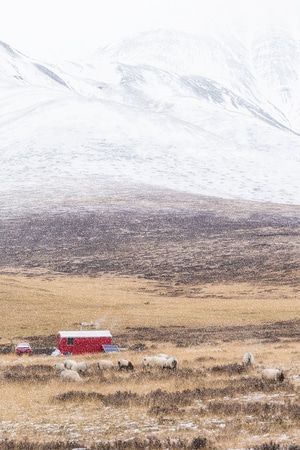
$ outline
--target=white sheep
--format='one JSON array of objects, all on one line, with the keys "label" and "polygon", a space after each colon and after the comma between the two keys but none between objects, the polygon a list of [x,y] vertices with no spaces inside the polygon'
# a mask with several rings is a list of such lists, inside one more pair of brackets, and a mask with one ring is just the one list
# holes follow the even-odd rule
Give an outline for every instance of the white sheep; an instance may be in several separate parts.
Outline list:
[{"label": "white sheep", "polygon": [[114,362],[110,360],[99,360],[97,364],[99,369],[102,370],[110,369],[114,368]]},{"label": "white sheep", "polygon": [[153,356],[149,357],[143,357],[142,359],[142,363],[144,367],[155,367],[164,368],[166,364],[167,360],[168,359],[163,357],[157,356]]},{"label": "white sheep", "polygon": [[250,352],[246,352],[243,357],[242,361],[244,366],[252,366],[254,362],[254,357],[252,353]]},{"label": "white sheep", "polygon": [[63,369],[65,368],[64,364],[60,362],[56,362],[55,365],[55,369],[59,371],[65,370]]},{"label": "white sheep", "polygon": [[283,382],[284,378],[285,378],[284,375],[283,371],[281,369],[273,368],[266,368],[268,369],[264,369],[261,374],[263,379],[265,380],[278,381]]},{"label": "white sheep", "polygon": [[166,361],[164,368],[172,369],[176,369],[178,364],[178,360],[174,357],[169,357]]},{"label": "white sheep", "polygon": [[132,370],[134,369],[133,364],[129,361],[125,359],[119,359],[118,362],[119,370]]},{"label": "white sheep", "polygon": [[77,363],[76,362],[75,360],[70,360],[68,359],[64,361],[64,367],[67,369],[72,369],[72,366]]},{"label": "white sheep", "polygon": [[88,363],[86,362],[77,362],[71,366],[71,370],[73,370],[79,373],[83,373],[87,371],[88,365]]},{"label": "white sheep", "polygon": [[144,368],[145,367],[150,366],[151,361],[153,357],[150,357],[146,356],[148,357],[143,357],[141,361]]},{"label": "white sheep", "polygon": [[69,369],[65,369],[60,373],[60,377],[65,381],[71,381],[78,382],[82,381],[82,379],[78,373],[78,372]]}]

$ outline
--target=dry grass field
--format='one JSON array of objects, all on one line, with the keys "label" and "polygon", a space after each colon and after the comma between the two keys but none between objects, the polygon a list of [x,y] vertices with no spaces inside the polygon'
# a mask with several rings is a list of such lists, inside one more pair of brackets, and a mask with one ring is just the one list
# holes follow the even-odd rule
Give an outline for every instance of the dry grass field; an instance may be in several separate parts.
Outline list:
[{"label": "dry grass field", "polygon": [[[110,329],[116,344],[125,349],[121,352],[103,356],[116,362],[120,356],[133,362],[135,370],[131,373],[117,371],[101,372],[95,364],[102,355],[88,355],[73,357],[79,361],[86,360],[90,366],[81,384],[62,382],[54,368],[55,363],[65,358],[37,355],[18,357],[13,354],[0,355],[0,425],[3,442],[21,446],[30,443],[39,448],[57,448],[93,447],[98,448],[196,448],[233,449],[252,448],[272,441],[287,445],[300,443],[300,408],[299,401],[300,379],[300,311],[299,292],[295,287],[279,286],[270,287],[246,284],[184,286],[182,295],[174,297],[163,295],[162,286],[153,281],[109,276],[91,279],[78,277],[34,277],[3,275],[0,279],[2,312],[0,320],[2,346],[25,339],[37,346],[55,346],[55,333],[61,329],[80,329],[80,322],[93,321],[101,328]],[[174,355],[179,361],[177,371],[143,369],[141,362],[143,356],[154,355],[162,352]],[[284,369],[286,377],[283,383],[266,383],[261,378],[261,367],[276,367]],[[250,349],[255,357],[255,368],[245,371],[241,364],[243,354]],[[191,291],[198,293],[191,298]]]},{"label": "dry grass field", "polygon": [[[222,327],[253,325],[292,320],[300,317],[300,289],[296,286],[269,286],[257,284],[235,283],[172,286],[168,283],[126,277],[102,276],[95,278],[72,276],[25,276],[1,275],[0,280],[1,306],[0,327],[1,331],[0,344],[5,344],[29,337],[55,335],[59,330],[72,329],[79,329],[81,322],[95,322],[100,329],[110,329],[114,335],[126,334],[129,341],[131,334],[137,335],[135,329],[150,328],[176,328],[201,329],[211,326]],[[56,345],[56,341],[50,340],[47,345]],[[189,340],[193,340],[192,333]]]},{"label": "dry grass field", "polygon": [[[75,356],[76,361],[88,361],[88,369],[79,383],[62,381],[54,366],[64,356],[54,357],[42,353],[19,357],[12,353],[0,354],[0,449],[105,449],[209,449],[300,450],[300,444],[300,245],[300,210],[296,207],[214,202],[211,206],[207,200],[187,199],[184,206],[172,198],[159,209],[141,198],[137,207],[125,211],[124,206],[78,213],[68,211],[17,216],[12,214],[1,218],[0,333],[0,349],[9,348],[26,339],[36,348],[55,348],[58,330],[80,329],[81,322],[94,322],[97,328],[111,330],[114,340],[122,349],[121,353]],[[177,370],[142,368],[141,357],[166,352],[179,360]],[[116,362],[120,357],[128,359],[135,365],[132,373],[117,370],[99,371],[97,361],[102,357]],[[284,370],[284,382],[267,382],[261,378],[262,367],[277,367]],[[249,350],[255,355],[253,368],[244,369],[241,357]]]},{"label": "dry grass field", "polygon": [[[21,361],[11,356],[1,360],[1,434],[3,439],[46,445],[51,449],[58,442],[64,442],[63,448],[85,447],[90,448],[94,445],[105,448],[104,443],[127,442],[127,446],[115,448],[128,448],[131,440],[157,439],[160,445],[170,439],[173,443],[173,448],[209,448],[226,449],[248,448],[271,441],[284,444],[299,443],[299,377],[295,361],[300,347],[294,343],[271,344],[266,347],[253,342],[251,346],[257,361],[255,368],[245,372],[240,364],[241,354],[247,346],[239,343],[223,344],[217,346],[205,345],[181,349],[164,345],[153,345],[145,352],[127,351],[121,354],[133,362],[135,369],[133,373],[125,373],[114,370],[102,374],[96,366],[97,357],[88,355],[84,358],[90,366],[81,383],[63,383],[53,369],[58,358],[44,357],[24,357]],[[179,367],[175,372],[156,369],[142,370],[141,357],[145,354],[154,354],[161,350],[170,352],[179,359]],[[260,368],[261,363],[290,369],[283,384],[261,381]],[[201,439],[202,446],[190,446],[194,439]],[[115,362],[119,355],[105,356]]]}]

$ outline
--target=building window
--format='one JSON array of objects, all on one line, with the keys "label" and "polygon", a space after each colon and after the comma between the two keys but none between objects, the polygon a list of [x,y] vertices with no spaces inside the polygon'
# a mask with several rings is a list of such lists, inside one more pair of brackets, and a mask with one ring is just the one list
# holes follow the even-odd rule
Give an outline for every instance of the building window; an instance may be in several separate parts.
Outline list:
[{"label": "building window", "polygon": [[67,338],[67,345],[69,346],[73,346],[74,344],[74,338]]}]

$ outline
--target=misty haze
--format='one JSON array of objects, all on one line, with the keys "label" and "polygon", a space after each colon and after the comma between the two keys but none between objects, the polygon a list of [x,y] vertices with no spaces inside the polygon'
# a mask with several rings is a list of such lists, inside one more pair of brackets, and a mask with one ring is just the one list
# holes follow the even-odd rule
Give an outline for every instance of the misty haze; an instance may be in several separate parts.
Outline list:
[{"label": "misty haze", "polygon": [[[0,42],[0,133],[1,137],[0,196],[0,450],[84,450],[156,449],[181,450],[204,448],[208,450],[299,450],[300,328],[300,177],[300,41],[295,29],[279,27],[250,34],[220,32],[198,35],[162,30],[142,32],[108,46],[81,60],[50,63],[22,53],[7,42]],[[109,337],[110,353],[91,345],[88,352],[84,344],[92,337]],[[58,336],[64,336],[66,346],[58,347]],[[74,346],[77,338],[82,340],[75,353]]]}]

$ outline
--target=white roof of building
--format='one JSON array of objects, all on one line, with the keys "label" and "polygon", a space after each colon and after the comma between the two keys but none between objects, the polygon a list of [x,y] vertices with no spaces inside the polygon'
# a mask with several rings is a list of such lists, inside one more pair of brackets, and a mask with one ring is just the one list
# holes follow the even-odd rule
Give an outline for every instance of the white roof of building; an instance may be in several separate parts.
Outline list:
[{"label": "white roof of building", "polygon": [[22,343],[18,343],[16,347],[30,347],[30,344],[26,342],[20,342]]},{"label": "white roof of building", "polygon": [[112,337],[112,336],[109,330],[94,330],[90,331],[88,330],[77,330],[75,331],[59,331],[58,334],[59,334],[61,338],[65,338],[90,337]]}]

